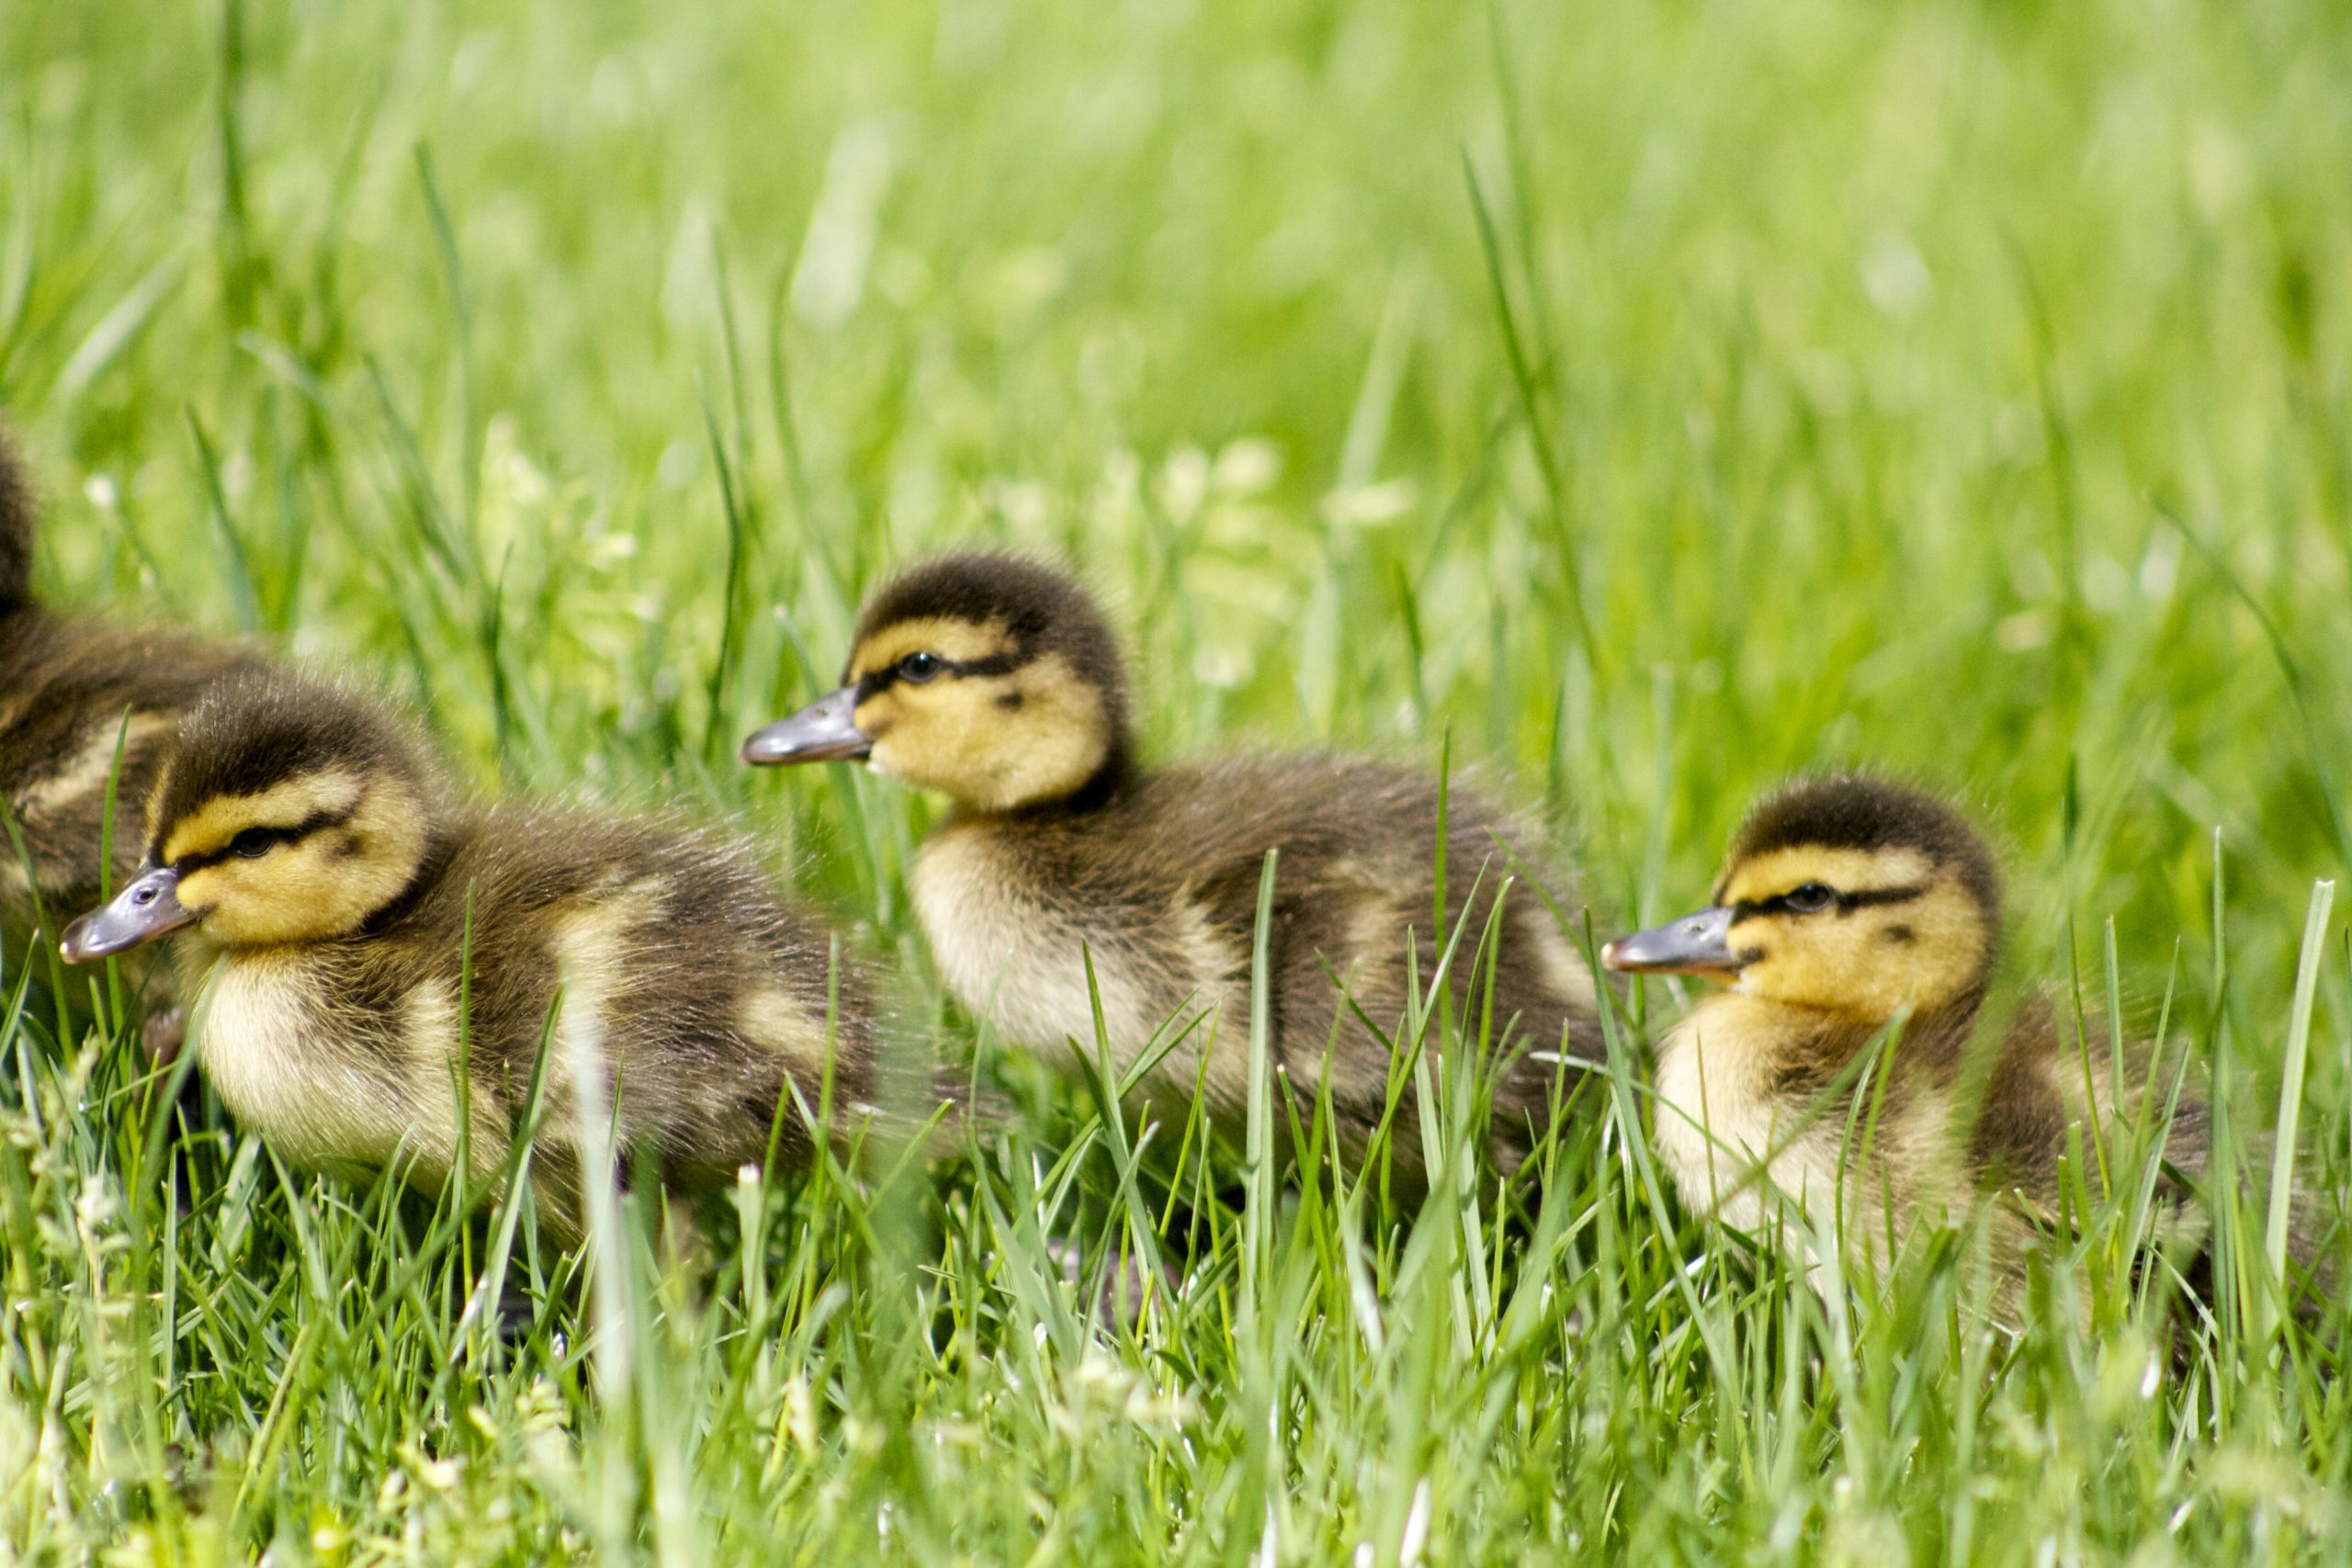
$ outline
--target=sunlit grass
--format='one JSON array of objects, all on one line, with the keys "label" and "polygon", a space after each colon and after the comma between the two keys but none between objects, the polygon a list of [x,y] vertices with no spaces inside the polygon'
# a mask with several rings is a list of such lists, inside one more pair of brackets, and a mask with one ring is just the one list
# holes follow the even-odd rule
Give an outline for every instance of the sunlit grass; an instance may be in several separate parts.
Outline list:
[{"label": "sunlit grass", "polygon": [[[752,775],[733,741],[831,683],[863,587],[928,545],[981,536],[1067,554],[1112,598],[1136,659],[1152,752],[1331,743],[1457,766],[1555,824],[1602,937],[1688,906],[1752,792],[1797,767],[1870,760],[1963,794],[2008,843],[2015,968],[2167,1039],[2215,1078],[2251,1147],[2298,1103],[2303,1175],[2332,1195],[2352,1169],[2352,976],[2342,914],[2306,935],[2312,881],[2352,870],[2352,27],[2324,5],[276,5],[20,6],[0,11],[0,391],[50,502],[40,585],[56,603],[190,623],[374,674],[427,712],[483,789],[684,802],[764,836],[779,870],[933,997],[901,874],[935,807],[846,769]],[[956,1169],[745,1186],[718,1223],[715,1277],[665,1273],[656,1216],[629,1207],[602,1288],[519,1224],[512,1276],[535,1303],[511,1343],[481,1307],[496,1218],[288,1174],[217,1117],[166,1123],[132,1024],[61,1030],[46,962],[1,963],[0,1538],[16,1555],[534,1561],[564,1550],[675,1561],[1509,1561],[1533,1554],[2331,1560],[2351,1522],[2352,1423],[2324,1347],[2344,1323],[2280,1326],[2265,1306],[2272,1168],[2249,1168],[2224,1216],[2224,1306],[2179,1352],[2163,1336],[2168,1292],[2124,1265],[2139,1170],[2120,1158],[2020,1337],[1985,1327],[1973,1237],[1828,1295],[1690,1226],[1646,1155],[1634,1035],[1581,1092],[1593,1111],[1510,1189],[1445,1185],[1413,1223],[1351,1181],[1274,1179],[1316,1129],[1265,1111],[1255,1160],[1180,1126],[1105,1125],[1106,1086],[1064,1087],[940,1015],[1025,1116]],[[1092,1327],[1060,1247],[1103,1269],[1158,1252],[1186,1282],[1126,1328]],[[1477,1086],[1432,1097],[1466,1148]],[[1623,1021],[1634,1032],[1679,1005],[1654,983]]]}]

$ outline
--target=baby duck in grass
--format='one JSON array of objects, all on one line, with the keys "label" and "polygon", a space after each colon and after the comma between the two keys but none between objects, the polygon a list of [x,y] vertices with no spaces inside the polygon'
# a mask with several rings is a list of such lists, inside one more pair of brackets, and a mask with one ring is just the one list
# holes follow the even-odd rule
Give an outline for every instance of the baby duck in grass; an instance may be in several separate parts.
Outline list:
[{"label": "baby duck in grass", "polygon": [[1759,804],[1736,836],[1710,908],[1608,944],[1602,961],[1614,970],[1719,976],[1730,988],[1700,1000],[1661,1043],[1655,1066],[1655,1147],[1689,1205],[1760,1240],[1777,1234],[1800,1268],[1817,1264],[1809,1225],[1834,1223],[1846,1255],[1884,1267],[1917,1224],[1962,1224],[1981,1200],[1993,1199],[1993,1257],[2005,1304],[2014,1305],[2027,1249],[2067,1215],[2068,1149],[2086,1165],[2073,1175],[2096,1202],[2102,1137],[2110,1158],[2141,1128],[2163,1134],[2162,1164],[2149,1196],[2153,1238],[2199,1293],[2209,1223],[2196,1190],[2210,1167],[2208,1107],[2174,1088],[2177,1059],[2149,1083],[2143,1057],[2117,1083],[2104,1030],[2086,1050],[2046,994],[2027,993],[1999,1039],[1973,1047],[2002,942],[2000,881],[1987,845],[1960,816],[1934,799],[1870,777],[1840,776],[1800,783]]},{"label": "baby duck in grass", "polygon": [[[62,615],[39,606],[30,589],[38,508],[13,445],[0,430],[0,796],[20,843],[0,830],[0,941],[6,943],[4,968],[12,975],[34,946],[44,919],[60,920],[100,900],[109,783],[115,786],[110,886],[128,882],[142,847],[140,813],[176,719],[223,674],[256,666],[257,656],[232,645]],[[162,1003],[169,987],[154,987],[148,1000]]]},{"label": "baby duck in grass", "polygon": [[[1063,572],[1016,557],[968,553],[919,564],[883,588],[862,610],[839,691],[749,738],[742,753],[754,765],[863,758],[876,771],[952,796],[956,811],[923,845],[910,877],[915,910],[950,991],[1002,1039],[1067,1066],[1070,1042],[1092,1055],[1098,995],[1109,1044],[1123,1072],[1169,1031],[1190,1028],[1137,1087],[1148,1103],[1180,1122],[1201,1088],[1211,1122],[1230,1134],[1246,1123],[1253,940],[1265,854],[1280,852],[1270,927],[1270,1059],[1295,1093],[1303,1124],[1327,1086],[1344,1154],[1357,1161],[1390,1124],[1391,1172],[1408,1187],[1424,1177],[1413,1098],[1392,1092],[1392,1048],[1409,991],[1408,930],[1425,985],[1443,944],[1468,917],[1451,976],[1453,1012],[1468,1040],[1486,1032],[1494,1059],[1490,1154],[1507,1168],[1521,1156],[1581,1075],[1566,1064],[1599,1055],[1595,988],[1585,963],[1528,879],[1532,836],[1486,801],[1434,779],[1359,757],[1255,756],[1147,770],[1135,759],[1122,658],[1100,609]],[[1490,967],[1473,959],[1499,898],[1499,949]],[[1444,930],[1434,930],[1441,822],[1444,854]]]},{"label": "baby duck in grass", "polygon": [[64,957],[85,964],[175,931],[198,1066],[232,1113],[292,1165],[345,1173],[403,1165],[413,1183],[437,1185],[465,1150],[473,1179],[493,1178],[521,1125],[544,1037],[545,1065],[531,1174],[544,1219],[560,1236],[578,1235],[582,1172],[575,1096],[611,1107],[609,1136],[621,1174],[648,1168],[684,1190],[726,1182],[777,1148],[786,1163],[804,1167],[815,1152],[810,1119],[829,1096],[842,1133],[860,1127],[883,1092],[876,1000],[866,974],[838,956],[826,929],[780,898],[745,842],[656,820],[532,805],[477,810],[458,803],[414,734],[348,690],[267,672],[228,677],[191,709],[148,801],[144,862],[119,897],[65,931]]}]

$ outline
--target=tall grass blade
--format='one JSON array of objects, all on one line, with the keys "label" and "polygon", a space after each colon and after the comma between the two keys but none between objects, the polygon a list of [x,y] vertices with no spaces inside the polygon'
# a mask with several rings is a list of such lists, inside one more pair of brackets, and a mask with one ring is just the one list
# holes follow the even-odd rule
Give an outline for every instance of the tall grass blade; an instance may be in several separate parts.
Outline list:
[{"label": "tall grass blade", "polygon": [[2335,883],[2323,879],[2313,885],[2299,959],[2281,1078],[2265,1238],[2265,1258],[2268,1283],[2274,1291],[2284,1292],[2287,1279],[2285,1268],[2296,1187],[2294,1172],[2310,1051],[2311,1030],[2320,969],[2326,953],[2328,923]]},{"label": "tall grass blade", "polygon": [[260,601],[246,547],[229,506],[217,452],[198,416],[192,408],[187,413],[187,423],[198,453],[214,524],[222,544],[223,570],[238,626],[247,636],[257,635],[261,628]]},{"label": "tall grass blade", "polygon": [[1247,1062],[1248,1097],[1245,1128],[1245,1200],[1241,1264],[1241,1309],[1245,1325],[1255,1324],[1263,1304],[1271,1225],[1276,1203],[1271,1096],[1276,1091],[1271,1067],[1272,971],[1270,953],[1279,851],[1269,850],[1263,859],[1252,938],[1250,1011]]}]

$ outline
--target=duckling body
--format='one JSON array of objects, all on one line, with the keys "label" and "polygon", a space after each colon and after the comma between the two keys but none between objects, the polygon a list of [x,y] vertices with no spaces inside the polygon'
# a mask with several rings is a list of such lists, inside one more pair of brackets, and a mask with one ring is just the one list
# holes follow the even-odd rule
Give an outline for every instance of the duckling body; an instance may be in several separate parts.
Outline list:
[{"label": "duckling body", "polygon": [[[496,810],[454,828],[436,874],[402,907],[349,935],[300,946],[225,953],[199,938],[181,943],[189,995],[211,979],[197,1043],[199,1066],[237,1119],[297,1164],[351,1171],[415,1156],[420,1179],[437,1183],[455,1161],[460,1050],[470,1053],[473,1175],[496,1168],[523,1107],[545,1026],[554,1017],[542,1103],[568,1139],[571,1095],[592,1043],[616,1083],[616,1146],[652,1156],[664,1179],[690,1188],[726,1181],[742,1164],[762,1162],[787,1080],[815,1106],[828,1062],[826,932],[782,908],[743,848],[677,827],[625,822],[578,812]],[[852,964],[830,1042],[838,1093],[865,1104],[874,1040],[866,980]],[[803,1120],[786,1110],[782,1153],[801,1165],[812,1148]],[[465,931],[469,889],[475,922],[469,978]],[[460,994],[470,999],[470,1028],[460,1043]]]},{"label": "duckling body", "polygon": [[1802,1268],[1819,1267],[1815,1232],[1826,1221],[1849,1259],[1888,1264],[1917,1226],[1963,1223],[1984,1206],[2003,1303],[2013,1305],[2027,1251],[2067,1212],[2065,1159],[2075,1138],[2089,1158],[2121,1129],[2162,1126],[2165,1172],[2154,1194],[2153,1237],[2163,1250],[2194,1261],[2210,1230],[2198,1191],[2210,1160],[2208,1111],[2194,1093],[2172,1099],[2171,1071],[2146,1082],[2144,1052],[2132,1055],[2119,1083],[2108,1048],[2083,1050],[2046,994],[2027,992],[1985,1065],[1975,1059],[1983,1006],[2001,942],[1998,879],[1990,852],[1972,828],[1940,803],[1878,780],[1848,776],[1803,783],[1762,803],[1736,839],[1710,909],[1609,944],[1603,961],[1621,971],[1680,971],[1726,978],[1730,989],[1702,998],[1658,1044],[1655,1075],[1655,1145],[1688,1205],[1761,1241],[1775,1238]]},{"label": "duckling body", "polygon": [[23,842],[24,855],[0,834],[0,934],[12,969],[32,945],[41,909],[58,920],[99,901],[109,780],[115,784],[111,886],[120,886],[138,862],[141,845],[141,809],[176,719],[212,682],[230,671],[256,666],[257,656],[231,645],[144,628],[107,625],[58,615],[34,603],[29,581],[37,509],[13,447],[0,433],[0,795]]},{"label": "duckling body", "polygon": [[[1251,956],[1264,852],[1280,849],[1270,929],[1272,1058],[1309,1096],[1328,1066],[1335,1113],[1360,1145],[1386,1110],[1390,1052],[1354,1013],[1390,1032],[1404,1016],[1411,980],[1403,932],[1433,927],[1437,792],[1434,782],[1358,758],[1245,758],[1149,773],[1090,812],[954,819],[922,848],[910,880],[915,907],[951,990],[1010,1043],[1055,1054],[1071,1038],[1091,1048],[1094,1031],[1084,960],[1091,958],[1108,1039],[1129,1060],[1170,1018],[1203,1021],[1146,1085],[1151,1102],[1172,1114],[1203,1082],[1214,1114],[1231,1126],[1246,1116]],[[1495,976],[1495,1029],[1549,1018],[1548,1050],[1569,1004],[1590,1009],[1592,990],[1579,958],[1539,901],[1523,891],[1504,902],[1502,950],[1513,959]],[[1447,932],[1470,914],[1465,949],[1476,942],[1506,874],[1488,831],[1502,825],[1475,799],[1457,794],[1449,800]],[[1495,1113],[1521,1135],[1544,1110],[1554,1075],[1538,1067],[1505,1077]],[[1463,953],[1453,994],[1459,1017],[1478,1003]],[[1439,943],[1422,935],[1419,953],[1424,985],[1435,970]]]},{"label": "duckling body", "polygon": [[1752,1236],[1770,1234],[1773,1201],[1784,1197],[1814,1213],[1836,1208],[1860,1236],[1876,1236],[1883,1192],[1899,1213],[1942,1211],[1960,1184],[1948,1156],[1905,1159],[1881,1146],[1874,1171],[1883,1181],[1848,1180],[1846,1096],[1816,1107],[1815,1097],[1829,1089],[1834,1070],[1870,1042],[1826,1021],[1802,1018],[1749,998],[1725,998],[1702,1019],[1695,1016],[1669,1033],[1657,1050],[1654,1141],[1686,1204]]},{"label": "duckling body", "polygon": [[[1475,953],[1500,897],[1498,958],[1493,968],[1490,1049],[1510,1059],[1495,1085],[1491,1154],[1507,1167],[1542,1133],[1567,1057],[1598,1056],[1596,995],[1585,965],[1528,881],[1531,834],[1466,789],[1442,795],[1436,780],[1361,757],[1272,754],[1148,770],[1132,762],[1116,643],[1080,588],[1053,570],[1009,558],[967,555],[919,566],[881,592],[862,614],[843,690],[746,743],[755,763],[865,757],[876,770],[951,794],[957,808],[922,848],[910,876],[914,908],[949,990],[1001,1039],[1064,1065],[1069,1042],[1092,1054],[1097,997],[1113,1058],[1124,1066],[1181,1034],[1137,1091],[1156,1111],[1180,1117],[1200,1088],[1213,1122],[1237,1132],[1246,1120],[1253,939],[1265,856],[1279,852],[1270,930],[1270,1055],[1306,1111],[1327,1079],[1344,1149],[1360,1157],[1390,1110],[1393,1056],[1417,959],[1424,988],[1456,926],[1468,918],[1450,976],[1455,1016],[1475,1041],[1486,1004],[1486,969]],[[1396,1171],[1419,1176],[1416,1117],[1408,1093],[1393,1121]],[[1434,930],[1440,821],[1444,821],[1445,929]]]},{"label": "duckling body", "polygon": [[[1949,1009],[1904,1020],[1883,1065],[1867,1079],[1848,1068],[1877,1049],[1887,1030],[1734,994],[1710,998],[1663,1039],[1655,1064],[1655,1144],[1686,1205],[1756,1239],[1777,1235],[1799,1261],[1814,1264],[1815,1241],[1796,1220],[1826,1218],[1854,1253],[1885,1267],[1915,1227],[1963,1224],[1985,1197],[2007,1194],[2017,1204],[1996,1209],[1992,1247],[2004,1269],[2016,1269],[2030,1241],[2029,1216],[2055,1215],[2067,1127],[2086,1124],[2083,1083],[2060,1080],[2050,1009],[2037,998],[1984,1088],[1984,1116],[1972,1137],[1959,1134],[1972,1115],[1962,1093],[1962,1057],[1973,1035],[1974,1010]],[[2193,1100],[2180,1107],[2174,1137],[2189,1140],[2202,1108]],[[2101,1071],[2097,1090],[2103,1113],[2116,1106]]]},{"label": "duckling body", "polygon": [[68,955],[84,960],[186,925],[177,955],[189,995],[201,995],[194,1030],[199,1067],[233,1115],[294,1164],[344,1172],[405,1163],[413,1181],[436,1184],[458,1161],[462,1126],[470,1174],[493,1175],[521,1124],[544,1037],[546,1062],[533,1168],[544,1215],[562,1233],[578,1224],[577,1094],[612,1107],[611,1139],[619,1157],[689,1191],[766,1160],[773,1134],[786,1162],[805,1165],[816,1145],[808,1118],[829,1090],[845,1129],[875,1111],[880,1032],[872,980],[819,923],[780,898],[743,841],[666,821],[545,807],[475,808],[454,803],[410,737],[348,693],[275,675],[226,682],[192,711],[153,793],[142,873],[113,904],[68,931]]}]

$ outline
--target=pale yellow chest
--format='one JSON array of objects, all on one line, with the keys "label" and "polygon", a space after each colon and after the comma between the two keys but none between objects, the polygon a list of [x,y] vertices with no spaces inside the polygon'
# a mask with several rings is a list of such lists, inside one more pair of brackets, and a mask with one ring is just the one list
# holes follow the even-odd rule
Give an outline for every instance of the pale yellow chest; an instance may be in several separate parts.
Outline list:
[{"label": "pale yellow chest", "polygon": [[[1891,1099],[1871,1094],[1872,1078],[1857,1077],[1860,1104],[1870,1114],[1853,1114],[1857,1101],[1841,1094],[1832,1102],[1782,1089],[1784,1064],[1817,1049],[1820,1022],[1734,994],[1702,1003],[1662,1043],[1655,1076],[1654,1146],[1688,1205],[1765,1242],[1777,1237],[1785,1252],[1811,1271],[1823,1237],[1836,1236],[1849,1263],[1887,1263],[1917,1225],[1957,1223],[1972,1205],[1948,1090],[1914,1074]],[[1871,1071],[1901,1071],[1899,1038]],[[1882,1049],[1858,1037],[1857,1050]]]},{"label": "pale yellow chest", "polygon": [[[341,1172],[368,1171],[404,1159],[418,1180],[438,1181],[455,1157],[458,1102],[455,1010],[444,986],[427,980],[404,994],[390,1019],[357,1018],[338,997],[333,978],[298,958],[263,953],[216,962],[207,976],[191,1027],[203,1075],[243,1128],[256,1134],[291,1166]],[[473,1163],[478,1168],[503,1152],[502,1122],[493,1105],[476,1104]]]},{"label": "pale yellow chest", "polygon": [[[981,832],[967,830],[943,833],[925,845],[910,878],[911,899],[943,978],[961,1004],[986,1021],[1005,1043],[1033,1049],[1057,1049],[1067,1037],[1091,1042],[1093,998],[1098,993],[1114,1043],[1125,1043],[1149,1031],[1144,998],[1111,944],[1075,924],[1010,875]],[[1086,957],[1092,952],[1095,987],[1088,987]]]},{"label": "pale yellow chest", "polygon": [[1790,1202],[1810,1214],[1836,1202],[1841,1167],[1833,1134],[1805,1123],[1805,1110],[1774,1089],[1776,1021],[1751,1015],[1742,998],[1725,997],[1698,1008],[1668,1034],[1659,1049],[1655,1075],[1654,1146],[1688,1205],[1755,1235],[1765,1234],[1774,1202]]}]

